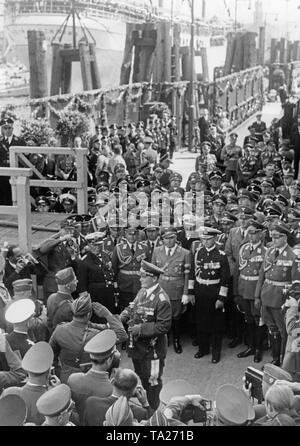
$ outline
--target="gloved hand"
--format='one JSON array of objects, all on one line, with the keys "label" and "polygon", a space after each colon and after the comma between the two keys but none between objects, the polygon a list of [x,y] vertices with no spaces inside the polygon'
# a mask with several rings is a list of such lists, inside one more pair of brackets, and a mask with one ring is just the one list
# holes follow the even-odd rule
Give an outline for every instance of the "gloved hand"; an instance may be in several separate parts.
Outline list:
[{"label": "gloved hand", "polygon": [[189,295],[189,299],[191,304],[194,306],[195,304],[195,296],[193,295]]},{"label": "gloved hand", "polygon": [[224,304],[221,300],[217,300],[215,306],[216,310],[222,309],[224,308]]},{"label": "gloved hand", "polygon": [[129,326],[128,331],[134,336],[138,336],[136,337],[140,336],[141,328],[141,324],[136,324],[138,325]]},{"label": "gloved hand", "polygon": [[190,301],[189,296],[185,294],[182,296],[181,302],[183,305],[187,305]]}]

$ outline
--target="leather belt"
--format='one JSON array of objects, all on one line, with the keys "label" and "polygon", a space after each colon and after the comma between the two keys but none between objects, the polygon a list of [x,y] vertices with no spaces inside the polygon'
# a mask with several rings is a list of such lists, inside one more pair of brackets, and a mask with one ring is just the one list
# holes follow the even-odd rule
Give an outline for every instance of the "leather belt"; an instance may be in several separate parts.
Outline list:
[{"label": "leather belt", "polygon": [[247,281],[257,281],[259,278],[259,276],[245,276],[241,274],[240,273],[240,278]]},{"label": "leather belt", "polygon": [[290,282],[280,282],[267,279],[265,279],[265,282],[268,284],[275,285],[273,286],[283,287],[290,284]]},{"label": "leather belt", "polygon": [[220,279],[212,280],[197,279],[197,282],[202,285],[206,285],[206,286],[219,284],[220,283]]},{"label": "leather belt", "polygon": [[134,271],[120,270],[120,274],[121,273],[125,275],[131,276],[135,275],[136,277],[136,275],[140,275],[140,271]]}]

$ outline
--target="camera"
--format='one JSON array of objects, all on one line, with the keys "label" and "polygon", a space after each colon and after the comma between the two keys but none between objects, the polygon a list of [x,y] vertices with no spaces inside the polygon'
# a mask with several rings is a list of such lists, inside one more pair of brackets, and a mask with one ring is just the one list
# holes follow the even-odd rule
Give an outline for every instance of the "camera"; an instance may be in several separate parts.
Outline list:
[{"label": "camera", "polygon": [[29,253],[27,253],[27,254],[21,257],[21,259],[25,266],[32,265],[37,265],[39,262]]},{"label": "camera", "polygon": [[192,404],[188,405],[182,412],[180,419],[183,423],[186,423],[192,420],[195,423],[206,423],[207,421],[207,412],[212,410],[212,401],[202,401],[202,404],[205,405],[205,410],[201,409],[203,408],[197,406],[193,406]]},{"label": "camera", "polygon": [[263,400],[262,384],[263,380],[263,372],[259,370],[252,367],[248,367],[245,373],[245,380],[246,388],[249,388],[250,383],[251,385],[251,397],[256,399],[258,402],[258,404],[261,404]]}]

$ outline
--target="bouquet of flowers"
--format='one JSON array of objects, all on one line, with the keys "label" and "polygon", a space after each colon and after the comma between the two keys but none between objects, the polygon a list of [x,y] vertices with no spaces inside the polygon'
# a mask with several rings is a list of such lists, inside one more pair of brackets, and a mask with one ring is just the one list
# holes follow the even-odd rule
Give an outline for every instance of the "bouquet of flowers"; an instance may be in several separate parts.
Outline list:
[{"label": "bouquet of flowers", "polygon": [[48,119],[44,118],[38,118],[34,119],[29,120],[31,121],[23,120],[21,122],[21,136],[27,145],[42,146],[48,146],[50,140],[55,134],[49,123]]},{"label": "bouquet of flowers", "polygon": [[90,126],[88,117],[83,113],[77,110],[68,110],[61,113],[57,123],[56,129],[56,133],[61,137],[62,145],[66,146],[73,142],[74,138],[77,136],[84,138],[89,131]]}]

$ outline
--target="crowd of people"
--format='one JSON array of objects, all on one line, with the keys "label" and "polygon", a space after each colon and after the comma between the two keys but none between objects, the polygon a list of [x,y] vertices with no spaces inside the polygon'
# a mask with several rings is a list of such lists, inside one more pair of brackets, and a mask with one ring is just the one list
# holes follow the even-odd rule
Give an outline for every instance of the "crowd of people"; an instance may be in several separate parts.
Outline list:
[{"label": "crowd of people", "polygon": [[[88,160],[89,187],[87,191],[89,206],[87,215],[78,215],[75,191],[31,188],[32,208],[38,212],[58,212],[66,214],[58,232],[35,247],[31,253],[23,253],[17,245],[3,245],[0,263],[0,372],[0,423],[46,425],[123,426],[184,425],[190,421],[220,425],[297,425],[300,409],[298,398],[299,389],[298,350],[300,283],[300,186],[298,180],[300,118],[293,123],[289,139],[284,139],[280,120],[275,118],[268,129],[259,112],[244,141],[239,143],[237,133],[226,134],[217,120],[204,111],[195,132],[195,169],[184,186],[182,174],[172,170],[172,160],[177,142],[176,119],[165,116],[161,119],[153,115],[144,123],[130,124],[127,129],[112,124],[110,128],[96,126],[96,134],[90,138]],[[201,396],[186,381],[163,386],[162,378],[170,343],[180,361],[183,335],[196,349],[193,357],[198,360],[211,353],[212,364],[218,364],[222,358],[222,347],[226,336],[230,339],[229,348],[241,347],[238,358],[253,357],[254,363],[262,363],[264,350],[271,349],[272,361],[264,366],[262,382],[264,403],[254,406],[251,402],[251,387],[243,390],[229,384],[218,388],[214,404]],[[76,178],[76,161],[72,154],[53,158],[35,155],[31,160],[47,178],[69,180]],[[0,157],[2,165],[8,165],[9,146],[23,144],[13,134],[13,123],[9,118],[1,123]],[[121,368],[120,357],[125,348],[135,371]],[[5,205],[10,203],[10,183],[1,185],[6,191]],[[80,147],[82,142],[78,136],[73,146]]]}]

